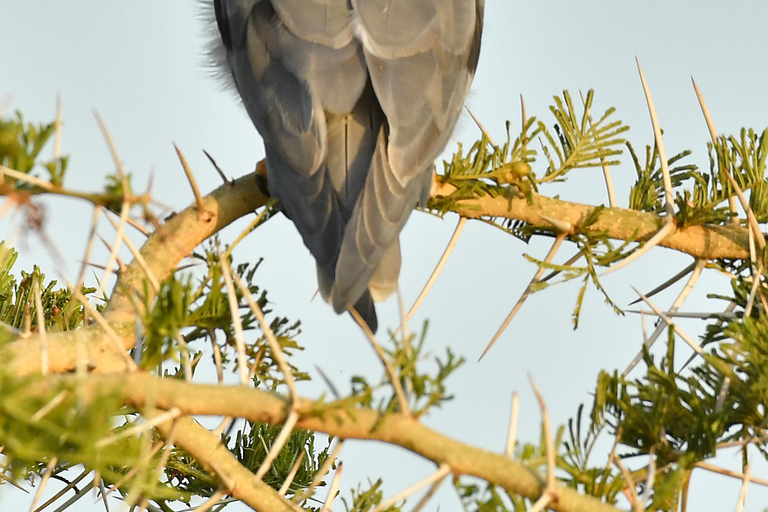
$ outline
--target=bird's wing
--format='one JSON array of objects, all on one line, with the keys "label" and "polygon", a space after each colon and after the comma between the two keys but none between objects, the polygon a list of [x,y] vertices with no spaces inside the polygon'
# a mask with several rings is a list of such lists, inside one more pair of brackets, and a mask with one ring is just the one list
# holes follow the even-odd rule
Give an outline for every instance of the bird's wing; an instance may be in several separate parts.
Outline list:
[{"label": "bird's wing", "polygon": [[428,193],[433,162],[448,141],[463,103],[478,57],[483,0],[257,0],[255,0],[214,0],[217,19],[234,81],[249,114],[265,143],[270,188],[294,223],[317,261],[320,289],[339,313],[351,301],[375,329],[375,317],[369,287],[381,298],[395,289],[400,262],[398,235],[415,204]]},{"label": "bird's wing", "polygon": [[434,161],[447,144],[463,105],[476,67],[479,53],[484,1],[480,0],[351,0],[356,26],[356,34],[363,44],[366,63],[375,93],[386,118],[386,131],[380,132],[376,150],[366,183],[346,230],[337,265],[335,305],[338,309],[345,297],[355,297],[365,289],[374,274],[393,275],[378,267],[383,259],[399,266],[399,258],[395,259],[386,251],[393,245],[415,204],[427,198]]},{"label": "bird's wing", "polygon": [[[281,200],[283,209],[296,225],[305,243],[317,261],[320,287],[325,296],[331,295],[336,273],[336,263],[347,223],[365,181],[383,116],[370,84],[361,44],[354,36],[351,14],[346,0],[214,0],[216,15],[235,85],[252,120],[264,139],[270,192]],[[350,299],[374,330],[377,323],[370,294],[362,293]]]}]

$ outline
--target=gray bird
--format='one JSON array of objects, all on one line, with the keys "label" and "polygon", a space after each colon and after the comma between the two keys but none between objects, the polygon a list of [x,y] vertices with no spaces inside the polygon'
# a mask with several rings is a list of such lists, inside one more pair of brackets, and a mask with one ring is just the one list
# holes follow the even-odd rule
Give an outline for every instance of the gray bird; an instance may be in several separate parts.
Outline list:
[{"label": "gray bird", "polygon": [[470,87],[479,56],[484,0],[213,0],[221,42],[213,55],[231,76],[248,113],[264,141],[269,192],[279,200],[316,260],[319,288],[324,298],[341,314],[351,303],[375,333],[377,321],[373,300],[383,300],[396,290],[400,266],[399,235],[416,203],[425,204],[431,186],[434,162],[449,140]]}]

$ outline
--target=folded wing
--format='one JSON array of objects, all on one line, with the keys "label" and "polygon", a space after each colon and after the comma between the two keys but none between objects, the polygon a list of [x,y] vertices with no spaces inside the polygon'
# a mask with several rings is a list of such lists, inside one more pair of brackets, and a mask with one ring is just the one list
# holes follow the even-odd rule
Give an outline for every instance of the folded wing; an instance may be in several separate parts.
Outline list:
[{"label": "folded wing", "polygon": [[434,160],[448,141],[464,101],[478,59],[483,4],[481,0],[214,0],[217,20],[233,80],[251,118],[264,140],[270,192],[281,200],[285,213],[292,219],[317,262],[320,289],[338,313],[346,309],[347,302],[354,305],[374,330],[377,324],[370,291],[380,300],[396,288],[400,264],[399,234],[415,204],[428,194]]}]

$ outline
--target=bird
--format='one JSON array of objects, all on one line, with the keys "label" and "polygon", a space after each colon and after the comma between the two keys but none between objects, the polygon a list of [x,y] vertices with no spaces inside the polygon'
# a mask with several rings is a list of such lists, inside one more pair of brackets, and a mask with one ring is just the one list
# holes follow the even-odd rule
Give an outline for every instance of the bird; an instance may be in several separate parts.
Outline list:
[{"label": "bird", "polygon": [[292,220],[316,262],[319,292],[338,314],[352,306],[375,334],[378,323],[374,302],[384,300],[397,289],[401,263],[399,235],[415,206],[425,205],[433,182],[434,163],[449,141],[465,101],[478,64],[483,24],[484,0],[213,0],[213,14],[218,32],[211,52],[215,66],[233,83],[264,144],[269,194],[279,199],[283,212]]}]

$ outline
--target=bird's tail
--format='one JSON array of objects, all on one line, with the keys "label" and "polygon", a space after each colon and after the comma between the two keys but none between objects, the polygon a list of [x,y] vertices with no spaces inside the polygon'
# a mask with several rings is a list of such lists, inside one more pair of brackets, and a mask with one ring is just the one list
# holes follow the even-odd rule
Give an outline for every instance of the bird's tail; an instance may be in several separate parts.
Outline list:
[{"label": "bird's tail", "polygon": [[387,250],[378,265],[372,277],[368,287],[373,300],[378,301],[382,301],[386,299],[396,291],[398,286],[398,282],[401,266],[401,254],[399,237],[393,243]]},{"label": "bird's tail", "polygon": [[[367,289],[355,303],[354,308],[366,322],[371,329],[375,333],[377,329],[377,319],[374,301],[384,301],[397,290],[401,263],[400,239],[398,237],[383,256],[372,277]],[[318,266],[317,271],[319,290],[326,301],[333,304],[335,291],[334,282],[323,269]],[[345,298],[337,298],[336,302],[346,303]]]},{"label": "bird's tail", "polygon": [[[372,295],[370,290],[366,290],[360,298],[354,303],[354,308],[364,320],[373,333],[376,333],[378,326],[378,322]],[[325,301],[333,305],[334,287],[334,281],[317,265],[318,286],[321,293]]]},{"label": "bird's tail", "polygon": [[355,303],[354,308],[360,315],[373,333],[376,333],[378,326],[378,321],[374,304],[370,291],[366,291],[360,299]]}]

